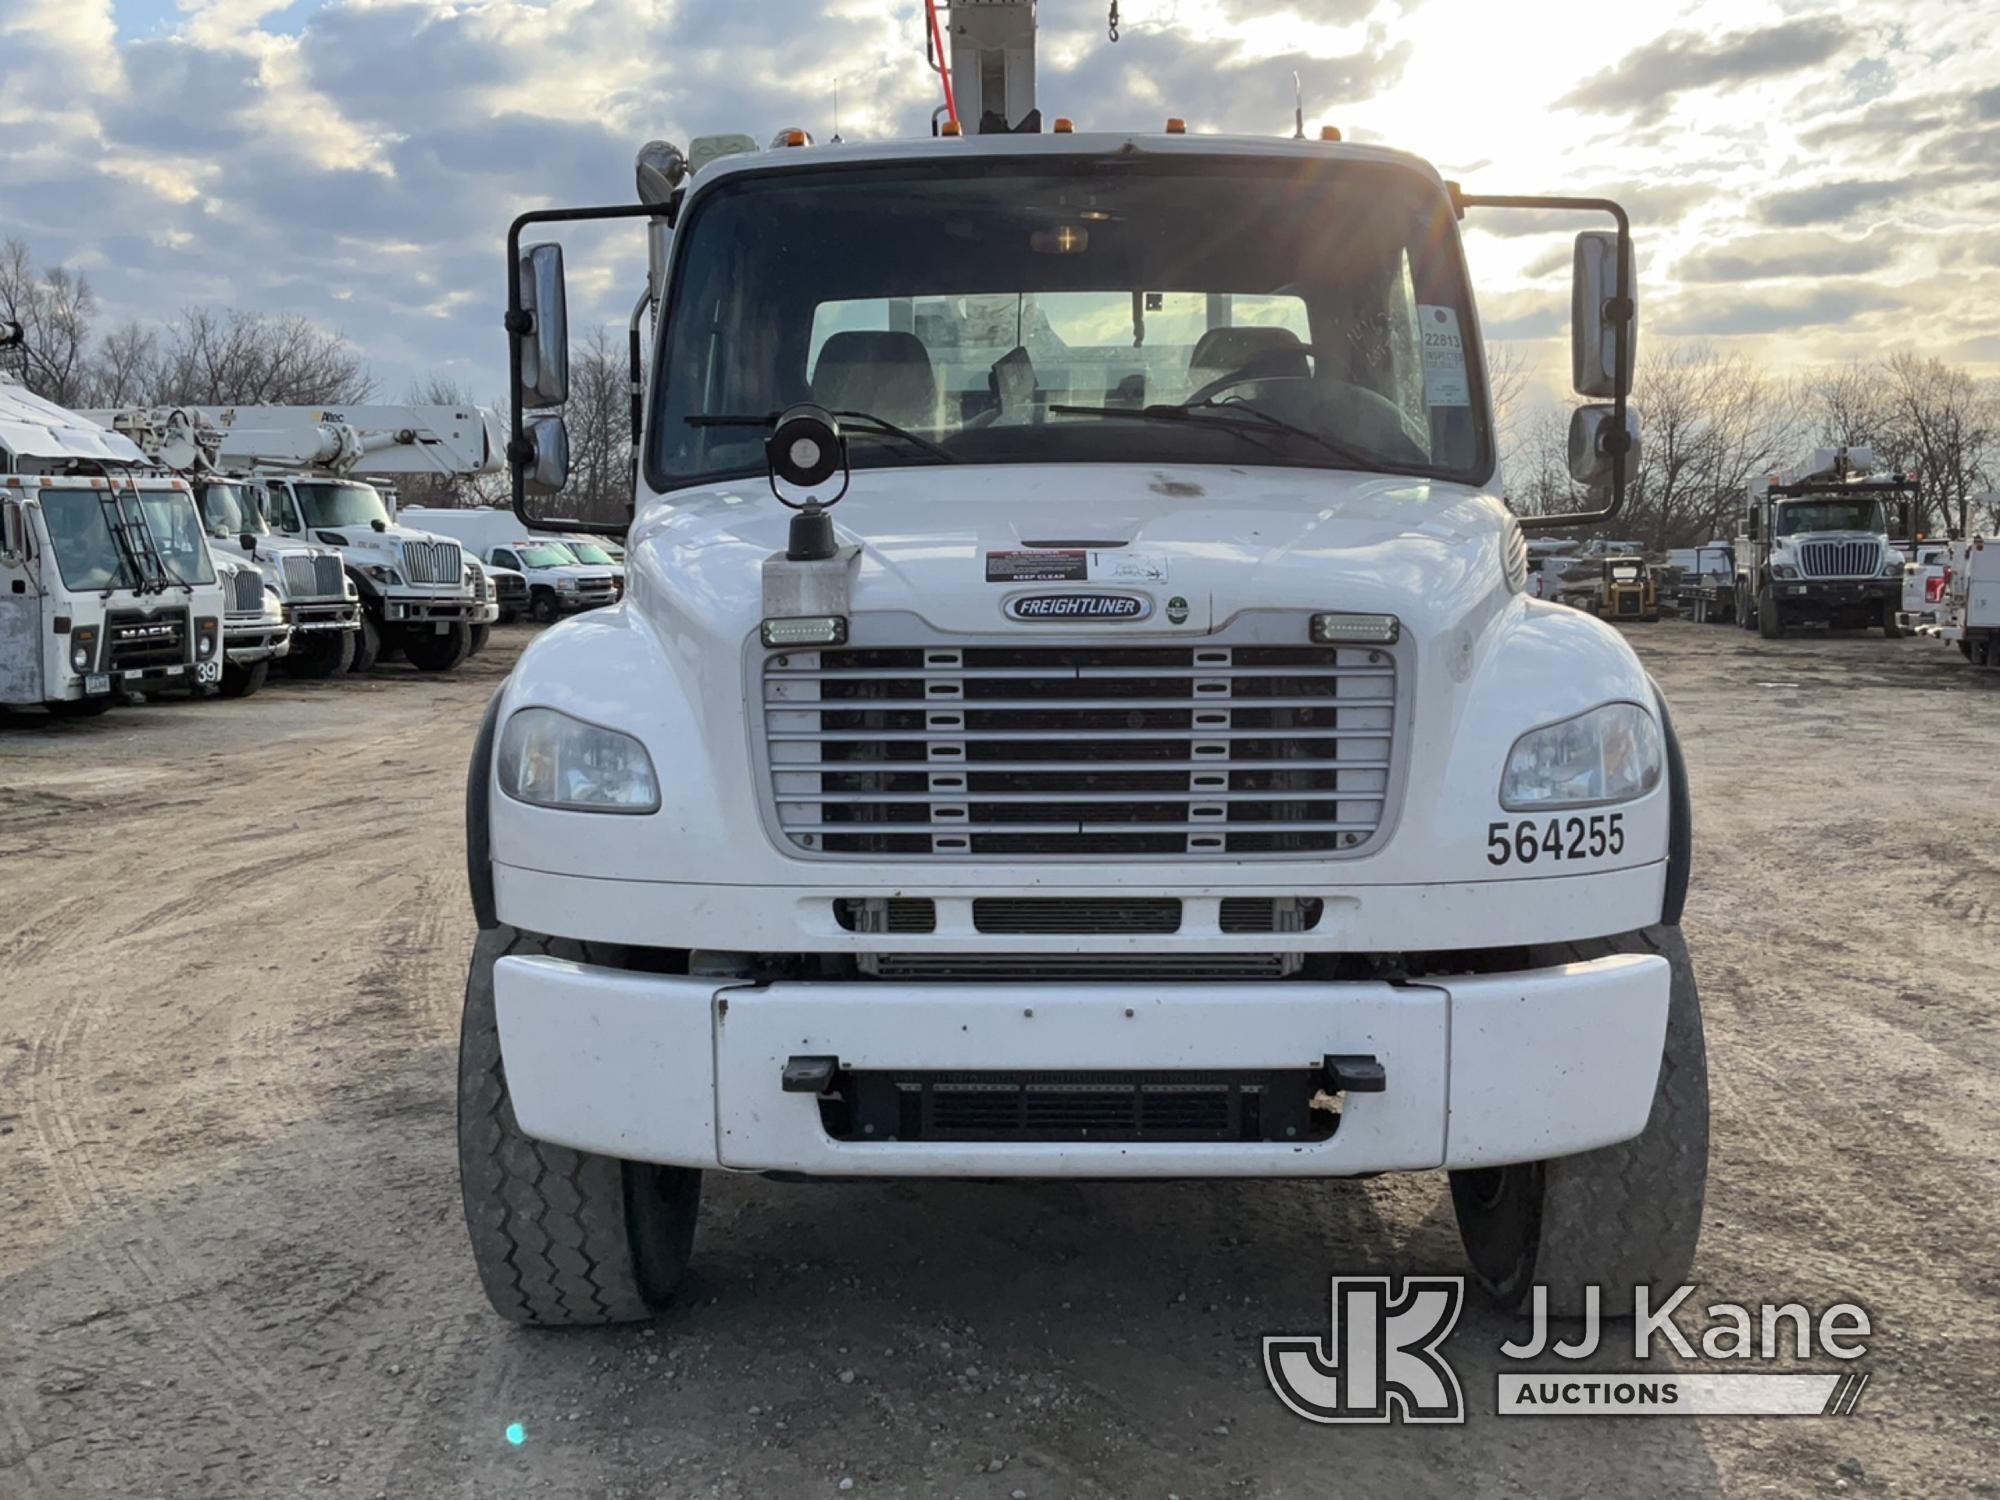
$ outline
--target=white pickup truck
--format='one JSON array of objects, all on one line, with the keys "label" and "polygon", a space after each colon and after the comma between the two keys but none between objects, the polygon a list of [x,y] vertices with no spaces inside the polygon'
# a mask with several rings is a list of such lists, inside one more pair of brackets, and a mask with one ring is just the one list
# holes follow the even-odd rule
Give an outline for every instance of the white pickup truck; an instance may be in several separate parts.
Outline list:
[{"label": "white pickup truck", "polygon": [[512,511],[488,508],[402,507],[396,512],[399,523],[453,538],[489,567],[520,574],[528,589],[523,611],[539,622],[550,623],[566,615],[615,603],[624,593],[624,569],[607,558],[583,562],[566,538],[532,535]]},{"label": "white pickup truck", "polygon": [[[530,521],[565,482],[566,333],[559,249],[520,241],[541,223],[652,218],[655,308],[624,603],[556,625],[527,648],[486,716],[468,782],[468,858],[479,929],[466,992],[459,1075],[462,1192],[476,1266],[498,1312],[537,1325],[641,1318],[668,1295],[689,1255],[704,1172],[822,1177],[1323,1178],[1444,1170],[1474,1273],[1504,1306],[1631,1305],[1633,1287],[1683,1281],[1700,1225],[1707,1146],[1706,1070],[1694,971],[1678,924],[1689,876],[1689,795],[1666,702],[1629,645],[1604,621],[1528,597],[1525,529],[1601,522],[1614,512],[1637,454],[1630,238],[1615,204],[1466,196],[1420,159],[1374,145],[1185,135],[983,134],[730,154],[688,176],[662,151],[643,206],[524,214],[509,240],[516,503]],[[1516,521],[1498,496],[1492,404],[1458,219],[1519,209],[1614,219],[1577,239],[1573,476],[1611,503],[1586,515]]]}]

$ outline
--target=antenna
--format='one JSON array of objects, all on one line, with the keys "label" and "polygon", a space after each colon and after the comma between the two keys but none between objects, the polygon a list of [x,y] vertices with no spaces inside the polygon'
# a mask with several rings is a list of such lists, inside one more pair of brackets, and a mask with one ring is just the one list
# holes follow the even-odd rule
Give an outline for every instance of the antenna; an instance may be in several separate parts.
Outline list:
[{"label": "antenna", "polygon": [[840,84],[836,82],[834,91],[833,130],[829,144],[839,144],[842,140],[840,129]]},{"label": "antenna", "polygon": [[1293,140],[1305,140],[1303,121],[1302,87],[1299,72],[1294,70],[1293,75],[1295,94],[1295,131]]}]

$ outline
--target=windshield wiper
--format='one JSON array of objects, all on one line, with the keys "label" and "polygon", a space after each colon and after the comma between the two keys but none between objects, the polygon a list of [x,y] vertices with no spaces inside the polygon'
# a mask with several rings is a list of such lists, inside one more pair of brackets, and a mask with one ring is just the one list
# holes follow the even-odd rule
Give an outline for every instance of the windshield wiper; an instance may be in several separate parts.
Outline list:
[{"label": "windshield wiper", "polygon": [[1254,442],[1265,433],[1294,436],[1309,440],[1345,466],[1368,470],[1382,470],[1383,464],[1305,427],[1298,426],[1241,401],[1217,402],[1212,399],[1191,405],[1152,405],[1135,408],[1101,407],[1054,404],[1046,408],[1053,413],[1182,423],[1229,432]]},{"label": "windshield wiper", "polygon": [[[844,428],[851,428],[861,436],[884,437],[906,443],[942,462],[961,463],[963,459],[938,444],[871,413],[849,410],[830,411],[831,416],[841,419]],[[689,416],[684,419],[687,425],[702,427],[752,426],[771,428],[783,413],[773,412],[763,416],[726,414]],[[867,424],[853,429],[855,423]]]}]

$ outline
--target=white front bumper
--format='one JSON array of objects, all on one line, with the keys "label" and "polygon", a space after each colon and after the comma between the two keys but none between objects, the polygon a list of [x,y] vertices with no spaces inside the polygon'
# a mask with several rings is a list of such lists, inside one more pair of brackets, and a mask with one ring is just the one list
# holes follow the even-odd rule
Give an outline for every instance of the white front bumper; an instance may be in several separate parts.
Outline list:
[{"label": "white front bumper", "polygon": [[[1631,1137],[1645,1126],[1662,1053],[1670,980],[1668,964],[1657,956],[1617,955],[1585,964],[1394,986],[1378,983],[1030,984],[784,983],[740,989],[712,980],[656,976],[535,957],[502,958],[495,971],[498,1022],[513,1107],[524,1131],[548,1141],[620,1157],[691,1166],[833,1175],[1158,1176],[1334,1176],[1386,1170],[1482,1166],[1569,1154]],[[825,1133],[814,1097],[780,1090],[780,1072],[792,1055],[831,1055],[854,1069],[1016,1070],[1309,1068],[1333,1053],[1374,1054],[1387,1070],[1383,1093],[1347,1095],[1338,1131],[1325,1142],[1200,1143],[841,1142]]]}]

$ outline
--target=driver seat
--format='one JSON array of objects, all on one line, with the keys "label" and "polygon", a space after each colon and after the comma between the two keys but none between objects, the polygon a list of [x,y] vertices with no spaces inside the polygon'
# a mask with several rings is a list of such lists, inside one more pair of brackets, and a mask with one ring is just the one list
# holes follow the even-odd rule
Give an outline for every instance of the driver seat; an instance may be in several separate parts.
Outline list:
[{"label": "driver seat", "polygon": [[812,401],[830,411],[864,411],[900,427],[919,429],[935,428],[938,418],[938,389],[928,349],[914,333],[890,330],[849,330],[831,334],[822,346],[810,378]]},{"label": "driver seat", "polygon": [[[1292,330],[1276,326],[1249,325],[1212,328],[1203,333],[1189,356],[1189,377],[1192,390],[1257,361],[1260,375],[1270,378],[1310,378],[1311,371],[1306,353]],[[1288,357],[1259,357],[1290,348],[1296,352]]]}]

